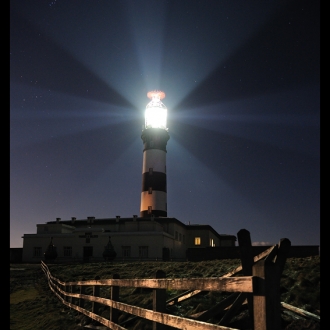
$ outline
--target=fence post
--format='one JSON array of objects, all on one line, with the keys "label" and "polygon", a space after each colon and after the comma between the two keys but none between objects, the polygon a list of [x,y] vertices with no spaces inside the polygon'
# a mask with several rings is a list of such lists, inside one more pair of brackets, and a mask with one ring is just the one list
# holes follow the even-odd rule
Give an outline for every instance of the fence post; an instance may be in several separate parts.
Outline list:
[{"label": "fence post", "polygon": [[[252,245],[251,241],[250,232],[249,231],[245,229],[241,229],[237,234],[238,241],[241,258],[242,270],[244,275],[247,276],[251,276],[252,274],[252,269],[254,262],[254,258],[252,250]],[[253,310],[253,296],[250,292],[247,295],[249,315],[250,317],[250,325],[252,328],[253,322],[254,313]]]},{"label": "fence post", "polygon": [[253,267],[253,276],[257,276],[256,281],[254,284],[254,295],[253,299],[254,309],[254,329],[262,329],[273,330],[280,329],[281,323],[281,313],[280,290],[280,280],[291,245],[290,239],[282,238],[277,246],[276,253],[277,254],[271,253],[262,261],[257,262]]},{"label": "fence post", "polygon": [[[100,304],[96,302],[92,302],[92,313],[98,314],[98,309],[99,311]],[[98,297],[100,296],[100,286],[98,285],[94,285],[93,288],[93,296]],[[95,276],[95,280],[99,280],[100,278],[99,276]]]},{"label": "fence post", "polygon": [[253,285],[253,297],[254,325],[253,330],[276,330],[281,329],[280,290],[278,274],[275,264],[266,258],[267,259],[258,261],[253,267],[253,276],[256,276]]},{"label": "fence post", "polygon": [[[84,285],[80,285],[80,294],[85,294],[85,291],[86,289]],[[79,307],[84,308],[84,299],[80,298],[79,303]],[[85,278],[82,278],[82,281],[85,281]]]},{"label": "fence post", "polygon": [[65,292],[64,294],[63,292],[63,300],[68,302],[69,301],[69,297],[65,294],[66,293],[70,290],[69,289],[69,286],[67,285],[63,285],[62,290],[63,288],[64,293]]},{"label": "fence post", "polygon": [[[153,289],[153,311],[162,312],[162,313],[166,312],[166,289]],[[165,330],[166,326],[164,324],[156,323],[158,322],[153,322],[153,330]],[[156,271],[155,278],[158,279],[165,278],[166,276],[165,272],[161,270],[157,270],[159,271]]]},{"label": "fence post", "polygon": [[[110,299],[113,301],[119,301],[119,286],[111,286],[110,293]],[[112,307],[110,307],[110,321],[115,322],[113,323],[118,323],[118,321],[119,311],[116,309]],[[118,279],[120,278],[119,274],[113,274],[112,277],[112,279]]]},{"label": "fence post", "polygon": [[291,246],[291,242],[290,240],[286,238],[281,238],[278,245],[278,251],[275,263],[277,266],[277,270],[279,274],[279,278],[281,276],[286,262],[287,257],[288,257]]}]

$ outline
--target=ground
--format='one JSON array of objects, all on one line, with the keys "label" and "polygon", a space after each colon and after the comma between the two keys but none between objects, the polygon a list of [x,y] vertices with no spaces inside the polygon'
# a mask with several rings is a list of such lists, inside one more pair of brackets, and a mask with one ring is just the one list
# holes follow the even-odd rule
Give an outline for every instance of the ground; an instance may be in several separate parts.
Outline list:
[{"label": "ground", "polygon": [[[45,330],[55,330],[59,329],[74,330],[82,329],[82,325],[89,322],[88,318],[63,305],[48,287],[47,279],[41,268],[40,264],[11,264],[10,279],[10,329],[15,330]],[[96,275],[103,279],[109,278],[114,274],[119,274],[121,278],[153,278],[155,273],[159,269],[163,270],[168,278],[195,277],[210,277],[221,276],[237,267],[240,263],[239,259],[230,260],[229,259],[199,262],[110,262],[70,264],[63,265],[55,264],[48,264],[51,274],[62,281],[73,281],[85,279],[94,279]],[[316,315],[320,315],[320,256],[304,258],[288,258],[281,279],[280,291],[281,295],[281,301],[299,308]],[[208,309],[225,297],[227,293],[205,292],[180,304],[168,308],[168,312],[176,315],[188,317],[192,315]],[[315,330],[320,329],[320,323],[287,310],[282,310],[282,330]],[[123,302],[142,307],[147,307],[152,301],[151,290],[127,288],[120,291],[120,298]],[[243,306],[227,326],[239,329],[250,329],[246,305]],[[123,326],[129,329],[151,329],[151,322],[136,319],[128,323],[129,316],[122,313],[120,317],[120,322],[128,322]],[[176,296],[179,292],[169,290],[167,294],[168,298]],[[99,312],[107,316],[109,311],[105,308]],[[208,321],[214,323],[220,320],[215,318]]]}]

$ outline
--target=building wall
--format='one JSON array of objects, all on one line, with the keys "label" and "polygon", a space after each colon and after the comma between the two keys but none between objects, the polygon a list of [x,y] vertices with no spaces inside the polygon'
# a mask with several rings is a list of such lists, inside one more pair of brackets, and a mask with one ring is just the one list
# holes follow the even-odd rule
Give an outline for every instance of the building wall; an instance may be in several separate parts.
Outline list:
[{"label": "building wall", "polygon": [[[109,240],[109,236],[111,236],[111,242],[117,255],[115,259],[122,260],[128,259],[133,260],[147,259],[152,260],[162,260],[163,256],[163,247],[168,248],[171,252],[171,259],[186,259],[186,246],[178,240],[173,239],[173,237],[163,232],[140,231],[138,232],[115,232],[107,233],[99,231],[90,231],[91,235],[89,239],[85,237],[85,231],[84,230],[69,234],[51,234],[53,244],[55,245],[58,257],[58,260],[67,261],[73,261],[84,260],[84,248],[93,248],[93,255],[87,259],[90,261],[99,261],[103,260],[103,252]],[[24,235],[24,240],[22,260],[30,263],[39,262],[44,259],[44,254],[50,242],[50,235],[38,234]],[[66,257],[64,253],[66,248],[71,248],[72,253],[70,257]],[[141,257],[140,247],[145,247],[147,254],[145,257]],[[124,249],[129,248],[130,252],[130,257],[124,256]],[[39,255],[34,255],[36,247],[41,249]]]},{"label": "building wall", "polygon": [[[210,231],[203,229],[194,229],[188,231],[188,246],[191,247],[202,247],[204,248],[210,246],[210,239],[212,239],[216,247],[220,245],[220,239]],[[200,238],[200,244],[198,245],[195,244],[195,240],[196,238]]]},{"label": "building wall", "polygon": [[162,260],[165,254],[169,260],[186,260],[186,252],[188,247],[195,247],[194,237],[201,237],[201,247],[210,247],[210,238],[215,246],[221,246],[221,240],[215,231],[209,226],[188,227],[174,218],[151,218],[145,219],[141,218],[119,219],[121,218],[97,220],[90,216],[87,221],[66,221],[62,223],[58,220],[53,222],[37,225],[37,234],[27,234],[23,236],[23,253],[22,258],[23,262],[39,262],[44,259],[44,255],[50,243],[51,239],[56,248],[58,261],[103,261],[103,252],[108,243],[110,235],[112,245],[116,253],[116,260]]},{"label": "building wall", "polygon": [[75,228],[75,227],[59,223],[55,223],[57,224],[37,224],[37,234],[60,233],[71,233]]}]

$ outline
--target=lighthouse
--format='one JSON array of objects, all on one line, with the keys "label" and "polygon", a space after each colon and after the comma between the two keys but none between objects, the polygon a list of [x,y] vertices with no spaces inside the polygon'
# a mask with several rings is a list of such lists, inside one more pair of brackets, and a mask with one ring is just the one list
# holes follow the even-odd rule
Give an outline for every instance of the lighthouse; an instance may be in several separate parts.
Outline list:
[{"label": "lighthouse", "polygon": [[151,100],[147,105],[145,111],[145,122],[141,137],[144,146],[143,151],[142,182],[142,186],[140,212],[141,217],[153,216],[158,217],[167,217],[167,190],[166,167],[166,147],[169,136],[167,125],[167,109],[161,100],[165,98],[165,93],[161,91],[151,91],[146,94]]}]

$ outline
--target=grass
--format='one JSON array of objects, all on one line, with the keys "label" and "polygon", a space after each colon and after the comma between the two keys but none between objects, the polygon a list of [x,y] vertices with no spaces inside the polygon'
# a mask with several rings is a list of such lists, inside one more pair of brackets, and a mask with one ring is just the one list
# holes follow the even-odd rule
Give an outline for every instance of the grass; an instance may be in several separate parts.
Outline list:
[{"label": "grass", "polygon": [[[59,329],[74,330],[83,329],[80,325],[89,321],[86,317],[63,305],[50,290],[44,274],[41,269],[40,264],[12,264],[10,274],[10,330],[55,330]],[[49,268],[53,276],[63,281],[73,281],[85,279],[94,279],[97,275],[102,279],[110,278],[114,274],[119,274],[121,278],[153,278],[156,271],[160,269],[165,272],[167,278],[202,277],[212,277],[221,276],[234,269],[240,264],[240,259],[220,260],[197,262],[108,262],[77,264],[50,264]],[[282,275],[280,289],[282,301],[315,314],[320,315],[320,256],[305,258],[288,258]],[[169,307],[169,313],[181,316],[187,316],[208,309],[225,297],[227,293],[215,292],[203,292],[203,293],[180,304]],[[152,301],[152,290],[137,288],[122,288],[120,292],[120,301],[142,307],[148,306]],[[298,328],[293,327],[293,322],[287,315],[282,329],[318,329],[316,324],[305,321],[305,328],[300,324]],[[129,329],[151,329],[151,322],[138,319],[135,323],[124,325]],[[167,299],[180,293],[175,290],[167,290]],[[105,307],[98,312],[108,318],[109,309]],[[109,299],[109,289],[101,291],[101,296]],[[129,315],[122,313],[120,317],[121,322],[128,319]],[[300,323],[305,320],[295,320]]]}]

